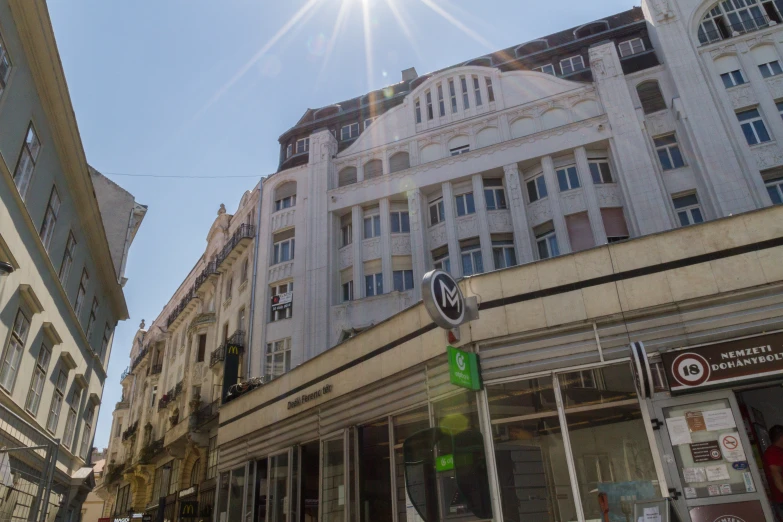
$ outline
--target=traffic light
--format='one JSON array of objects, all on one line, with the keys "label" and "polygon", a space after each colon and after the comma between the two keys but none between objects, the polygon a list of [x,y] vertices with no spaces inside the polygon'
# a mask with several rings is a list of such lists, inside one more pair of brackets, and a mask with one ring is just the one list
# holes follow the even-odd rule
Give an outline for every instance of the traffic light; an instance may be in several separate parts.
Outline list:
[{"label": "traffic light", "polygon": [[469,520],[473,519],[484,520],[492,518],[487,469],[482,434],[474,429],[457,432],[444,428],[431,428],[419,432],[406,439],[403,445],[406,489],[410,501],[424,522],[437,522],[449,519]]}]

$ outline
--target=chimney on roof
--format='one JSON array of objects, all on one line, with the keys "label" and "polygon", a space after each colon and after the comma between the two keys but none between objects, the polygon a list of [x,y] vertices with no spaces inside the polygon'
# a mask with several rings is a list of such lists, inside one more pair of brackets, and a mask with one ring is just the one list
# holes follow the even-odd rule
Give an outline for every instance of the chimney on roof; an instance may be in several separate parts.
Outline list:
[{"label": "chimney on roof", "polygon": [[416,79],[418,76],[415,67],[411,67],[402,71],[402,81],[410,81]]}]

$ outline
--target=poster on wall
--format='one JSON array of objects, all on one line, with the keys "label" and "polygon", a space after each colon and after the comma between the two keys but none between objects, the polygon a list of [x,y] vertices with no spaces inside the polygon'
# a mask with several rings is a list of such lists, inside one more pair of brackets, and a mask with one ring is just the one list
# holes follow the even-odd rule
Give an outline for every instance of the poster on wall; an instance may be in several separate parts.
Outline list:
[{"label": "poster on wall", "polygon": [[755,501],[719,504],[691,508],[690,513],[692,522],[740,521],[749,522],[762,521],[766,519],[760,503],[761,502]]}]

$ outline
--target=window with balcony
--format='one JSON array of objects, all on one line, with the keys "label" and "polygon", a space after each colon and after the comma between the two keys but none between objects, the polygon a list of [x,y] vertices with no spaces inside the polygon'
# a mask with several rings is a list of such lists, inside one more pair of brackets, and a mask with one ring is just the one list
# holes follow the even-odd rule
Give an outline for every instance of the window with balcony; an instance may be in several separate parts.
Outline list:
[{"label": "window with balcony", "polygon": [[576,167],[574,165],[562,168],[556,170],[557,177],[560,191],[563,192],[570,190],[575,189],[580,187],[579,177],[578,176]]},{"label": "window with balcony", "polygon": [[464,277],[483,273],[484,271],[483,261],[480,242],[478,238],[474,238],[473,239],[463,240],[460,244],[462,268]]},{"label": "window with balcony", "polygon": [[31,121],[28,127],[21,152],[15,169],[13,178],[22,199],[25,199],[32,175],[41,149],[41,145],[34,127]]},{"label": "window with balcony", "polygon": [[737,117],[744,135],[749,146],[751,146],[770,141],[772,140],[766,128],[764,121],[756,107],[748,110],[737,112]]},{"label": "window with balcony", "polygon": [[364,239],[369,239],[381,236],[380,215],[376,215],[366,216],[363,221],[364,225]]},{"label": "window with balcony", "polygon": [[640,38],[635,38],[630,40],[624,41],[618,45],[620,57],[624,57],[629,56],[643,52],[645,48],[643,40]]},{"label": "window with balcony", "polygon": [[391,233],[410,233],[409,212],[405,211],[401,211],[397,212],[390,212],[391,226]]},{"label": "window with balcony", "polygon": [[465,193],[455,196],[455,204],[457,216],[463,216],[473,214],[475,213],[475,208],[474,197],[472,192]]},{"label": "window with balcony", "polygon": [[685,166],[684,160],[679,147],[675,133],[670,135],[660,136],[653,139],[661,168],[665,171],[672,170]]},{"label": "window with balcony", "polygon": [[526,182],[527,190],[529,198],[529,202],[532,203],[548,196],[547,188],[543,173],[531,179]]},{"label": "window with balcony", "polygon": [[67,375],[65,371],[60,370],[55,384],[47,420],[46,428],[50,433],[55,434],[57,430],[60,412],[61,412],[67,380]]},{"label": "window with balcony", "polygon": [[394,270],[392,276],[393,274],[393,282],[394,290],[400,292],[414,289],[414,279],[412,270]]},{"label": "window with balcony", "polygon": [[566,223],[566,227],[568,234],[572,251],[576,252],[594,247],[595,245],[595,238],[587,212],[580,212],[565,216]]},{"label": "window with balcony", "polygon": [[560,254],[556,235],[553,224],[551,221],[534,228],[533,232],[535,237],[539,256],[539,259],[547,259],[561,255]]},{"label": "window with balcony", "polygon": [[613,183],[613,180],[610,166],[608,160],[604,159],[592,159],[588,161],[592,179],[594,184],[606,184]]},{"label": "window with balcony", "polygon": [[704,221],[703,214],[696,193],[684,195],[673,197],[673,204],[681,226],[686,226],[701,223]]},{"label": "window with balcony", "polygon": [[272,264],[277,264],[287,262],[293,260],[295,255],[295,245],[294,230],[290,229],[287,231],[275,234],[273,246],[273,257]]},{"label": "window with balcony", "polygon": [[370,297],[384,294],[383,293],[383,280],[382,273],[376,273],[374,274],[369,274],[365,275],[365,297]]},{"label": "window with balcony", "polygon": [[704,16],[698,30],[698,38],[701,44],[707,44],[734,36],[735,33],[743,34],[765,28],[770,26],[770,22],[780,23],[783,19],[780,12],[780,4],[771,0],[723,0],[716,3]]},{"label": "window with balcony", "polygon": [[445,221],[445,209],[443,200],[440,198],[429,204],[430,226],[433,226],[444,221]]},{"label": "window with balcony", "polygon": [[293,290],[293,281],[280,284],[271,287],[272,304],[270,306],[270,322],[272,322],[283,319],[287,319],[292,317],[292,306],[287,306],[282,308],[274,304],[275,302],[274,298],[277,296],[284,296],[287,300],[290,296],[290,294]]},{"label": "window with balcony", "polygon": [[492,237],[492,247],[494,267],[495,270],[516,266],[517,262],[513,238],[499,235]]},{"label": "window with balcony", "polygon": [[265,381],[268,382],[287,373],[291,368],[291,338],[286,338],[281,340],[275,341],[267,344],[266,351],[266,356]]},{"label": "window with balcony", "polygon": [[56,187],[52,187],[50,195],[39,234],[46,250],[49,251],[51,240],[54,234],[55,228],[60,207],[60,199]]},{"label": "window with balcony", "polygon": [[51,356],[51,350],[42,342],[36,360],[36,364],[27,397],[25,407],[27,411],[31,413],[34,417],[37,416],[40,404],[43,388],[49,365]]},{"label": "window with balcony", "polygon": [[483,179],[485,201],[487,210],[501,210],[507,208],[505,193],[502,179],[499,178]]},{"label": "window with balcony", "polygon": [[359,122],[346,125],[341,128],[341,140],[344,141],[348,140],[353,139],[359,136]]},{"label": "window with balcony", "polygon": [[560,61],[561,74],[566,75],[585,69],[584,60],[581,55],[577,55],[564,59]]},{"label": "window with balcony", "polygon": [[30,321],[26,314],[20,309],[18,309],[2,362],[2,366],[0,369],[0,386],[9,392],[12,392],[23,354],[30,327]]}]

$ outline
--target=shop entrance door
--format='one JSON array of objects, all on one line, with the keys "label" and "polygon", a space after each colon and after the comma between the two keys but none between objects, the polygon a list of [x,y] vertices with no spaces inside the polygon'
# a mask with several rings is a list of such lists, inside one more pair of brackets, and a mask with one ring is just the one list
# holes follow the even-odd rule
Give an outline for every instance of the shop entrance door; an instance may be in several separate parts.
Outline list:
[{"label": "shop entrance door", "polygon": [[751,446],[746,434],[738,405],[732,390],[726,390],[653,401],[653,425],[660,427],[658,441],[663,454],[663,464],[672,497],[676,500],[678,511],[685,521],[698,522],[712,522],[720,516],[733,515],[739,520],[749,521],[774,520],[763,487],[759,471],[751,453]]}]

